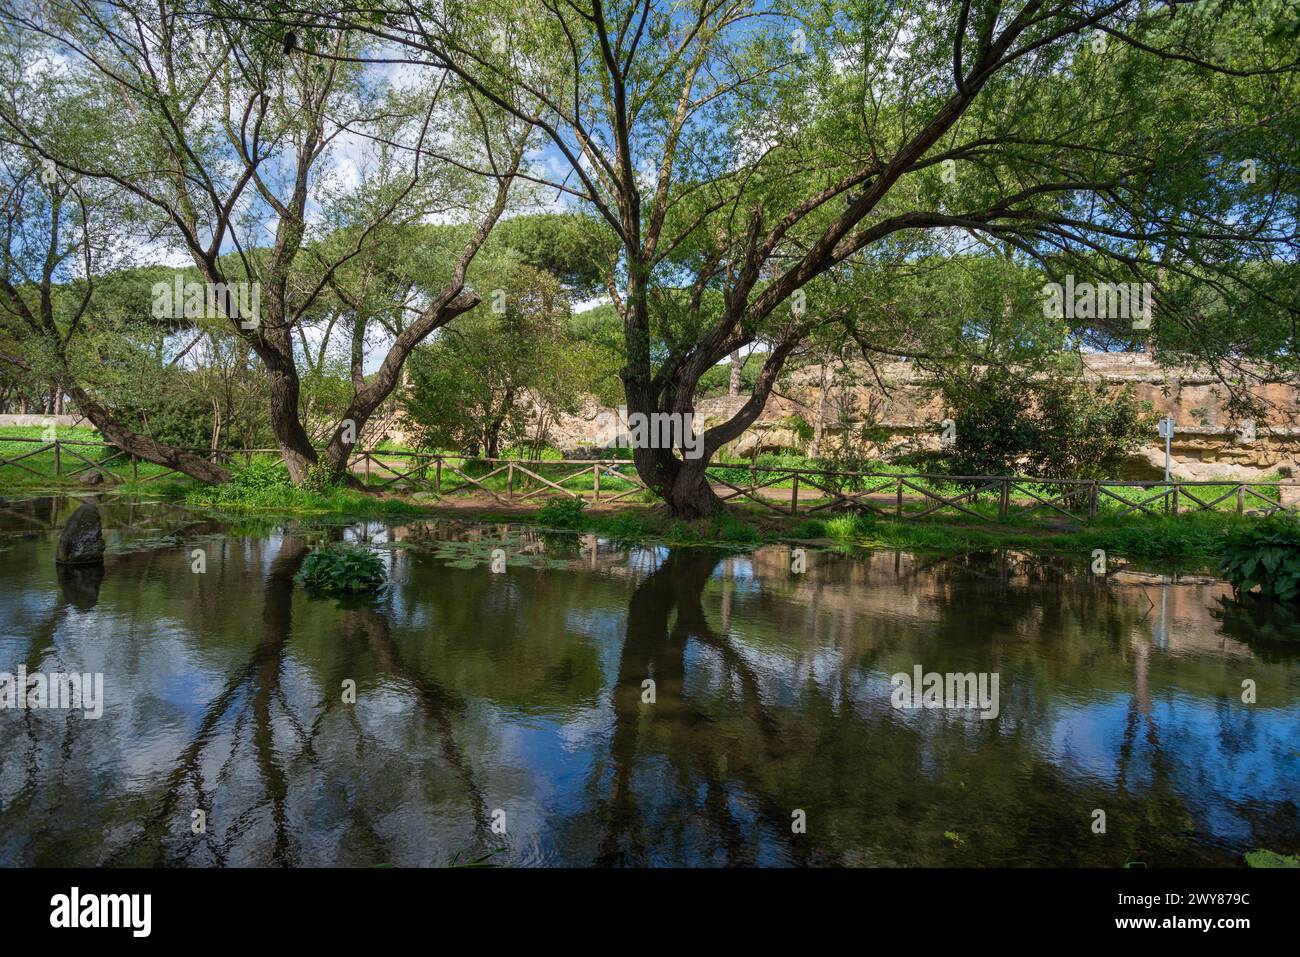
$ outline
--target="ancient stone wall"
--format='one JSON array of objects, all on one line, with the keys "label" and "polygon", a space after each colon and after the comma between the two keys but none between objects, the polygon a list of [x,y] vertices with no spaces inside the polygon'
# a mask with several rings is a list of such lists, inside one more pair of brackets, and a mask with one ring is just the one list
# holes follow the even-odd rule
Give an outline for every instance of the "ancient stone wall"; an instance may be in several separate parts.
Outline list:
[{"label": "ancient stone wall", "polygon": [[[1235,420],[1228,411],[1228,390],[1209,374],[1192,370],[1164,370],[1142,353],[1084,355],[1085,375],[1119,389],[1128,386],[1159,415],[1172,415],[1177,426],[1171,452],[1174,474],[1182,479],[1255,479],[1279,472],[1290,476],[1300,444],[1300,392],[1291,384],[1272,384],[1255,389],[1272,410],[1267,418],[1252,423]],[[757,422],[724,452],[726,458],[744,458],[758,451],[795,448],[811,453],[813,444],[790,426],[795,416],[810,424],[817,422],[819,408],[826,442],[833,442],[840,423],[876,425],[888,436],[874,451],[887,458],[910,448],[933,446],[946,411],[932,384],[911,363],[895,362],[877,366],[883,390],[867,367],[846,369],[831,377],[819,366],[803,367],[783,381]],[[550,430],[550,443],[567,450],[607,445],[615,411],[589,403],[578,415],[564,418]],[[1150,441],[1132,463],[1125,477],[1157,478],[1163,475],[1164,443],[1153,431]],[[696,411],[704,428],[726,420],[744,403],[746,397],[723,396],[699,401]]]}]

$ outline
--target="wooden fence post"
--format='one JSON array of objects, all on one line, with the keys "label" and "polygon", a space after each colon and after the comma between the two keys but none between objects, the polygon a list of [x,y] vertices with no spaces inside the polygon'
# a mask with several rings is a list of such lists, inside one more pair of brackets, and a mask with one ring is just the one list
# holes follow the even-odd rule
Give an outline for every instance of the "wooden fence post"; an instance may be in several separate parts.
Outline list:
[{"label": "wooden fence post", "polygon": [[896,500],[896,517],[901,518],[903,510],[903,480],[901,475],[897,477]]},{"label": "wooden fence post", "polygon": [[132,478],[133,482],[138,480],[138,458],[135,454],[131,454],[131,460]]},{"label": "wooden fence post", "polygon": [[1003,478],[1001,482],[999,508],[999,521],[1005,521],[1008,515],[1009,510],[1010,492],[1010,478]]},{"label": "wooden fence post", "polygon": [[593,465],[593,476],[594,496],[596,501],[598,502],[600,498],[600,464]]},{"label": "wooden fence post", "polygon": [[798,504],[798,499],[799,477],[796,472],[792,477],[791,510],[792,515],[797,514]]},{"label": "wooden fence post", "polygon": [[508,499],[513,500],[514,493],[513,489],[514,465],[513,461],[508,463],[508,476],[507,485]]},{"label": "wooden fence post", "polygon": [[435,478],[435,493],[441,495],[442,457],[440,455],[436,457]]},{"label": "wooden fence post", "polygon": [[61,473],[61,448],[60,441],[56,438],[53,443],[54,449],[55,473],[57,478]]},{"label": "wooden fence post", "polygon": [[1244,513],[1244,501],[1245,485],[1240,483],[1237,487],[1237,512],[1239,515]]},{"label": "wooden fence post", "polygon": [[1089,509],[1088,514],[1089,520],[1095,519],[1097,514],[1098,500],[1098,483],[1094,480],[1090,487],[1089,500]]}]

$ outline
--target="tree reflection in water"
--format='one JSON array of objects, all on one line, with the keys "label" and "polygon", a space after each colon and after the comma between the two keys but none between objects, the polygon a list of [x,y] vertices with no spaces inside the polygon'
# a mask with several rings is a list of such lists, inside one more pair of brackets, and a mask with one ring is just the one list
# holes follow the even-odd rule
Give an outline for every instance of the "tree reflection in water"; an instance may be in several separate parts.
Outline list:
[{"label": "tree reflection in water", "polygon": [[[1239,863],[1244,848],[1296,853],[1300,723],[1294,654],[1281,642],[1259,655],[1237,639],[1257,623],[1216,617],[1220,584],[1168,584],[1163,620],[1144,595],[1158,576],[1098,580],[1065,561],[1011,553],[946,558],[815,553],[806,575],[790,574],[788,548],[729,555],[701,549],[636,549],[505,528],[296,525],[293,529],[189,527],[183,543],[156,538],[183,521],[142,511],[110,520],[116,536],[102,581],[61,580],[48,558],[49,529],[17,530],[0,551],[0,668],[103,670],[108,701],[102,721],[36,712],[0,714],[0,864],[242,865],[438,864],[503,849],[493,860],[509,864],[693,865],[1032,864],[1100,866]],[[384,550],[393,586],[374,602],[348,607],[308,599],[293,580],[313,542],[347,536]],[[889,675],[920,664],[932,671],[999,671],[1002,715],[988,723],[965,714],[898,712],[889,705]],[[487,557],[498,546],[512,555],[505,574],[492,574]],[[1260,706],[1239,703],[1242,677],[1258,682]],[[191,574],[189,548],[208,549],[208,574]],[[1106,837],[1090,833],[1093,808],[1108,813]],[[790,828],[795,809],[807,812],[807,834]],[[495,810],[507,811],[507,834],[493,832]],[[343,701],[343,683],[356,682],[357,704]],[[196,809],[207,817],[204,834],[190,829]],[[654,680],[655,703],[642,701],[645,680]]]}]

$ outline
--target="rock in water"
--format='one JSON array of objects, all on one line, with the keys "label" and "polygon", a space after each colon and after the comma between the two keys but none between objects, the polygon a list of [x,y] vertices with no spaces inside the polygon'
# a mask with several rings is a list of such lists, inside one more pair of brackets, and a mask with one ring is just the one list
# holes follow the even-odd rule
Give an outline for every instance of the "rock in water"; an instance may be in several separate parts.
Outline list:
[{"label": "rock in water", "polygon": [[72,515],[64,526],[56,551],[56,562],[61,564],[78,565],[101,563],[105,550],[100,513],[96,505],[88,503],[80,506]]}]

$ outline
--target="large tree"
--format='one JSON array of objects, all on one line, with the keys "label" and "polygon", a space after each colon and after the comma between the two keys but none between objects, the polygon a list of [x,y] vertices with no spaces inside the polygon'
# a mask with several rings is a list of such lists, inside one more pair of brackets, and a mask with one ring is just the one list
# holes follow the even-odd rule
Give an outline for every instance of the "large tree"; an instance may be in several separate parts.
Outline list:
[{"label": "large tree", "polygon": [[[1213,288],[1217,298],[1295,316],[1282,284],[1261,282],[1243,264],[1295,257],[1296,58],[1261,5],[1233,0],[1020,0],[791,3],[732,0],[687,4],[665,0],[395,3],[379,0],[359,12],[278,0],[239,7],[241,15],[265,22],[332,27],[387,43],[407,60],[450,75],[545,135],[550,146],[530,173],[601,216],[621,241],[607,288],[624,323],[624,391],[630,412],[690,415],[701,375],[737,350],[759,341],[767,357],[747,400],[733,417],[705,432],[703,459],[682,459],[673,449],[637,448],[639,474],[682,516],[699,517],[720,506],[704,471],[710,456],[757,418],[784,364],[818,326],[854,323],[858,305],[844,288],[865,275],[963,244],[1038,263],[1054,279],[1151,282],[1161,298],[1152,336],[1205,321],[1192,293]],[[854,337],[866,352],[908,354],[910,337],[873,339],[868,328]],[[1243,345],[1213,334],[1198,341],[1207,356],[1241,361]]]},{"label": "large tree", "polygon": [[[292,477],[301,481],[322,456],[328,470],[340,474],[367,422],[400,381],[401,365],[418,342],[481,299],[464,281],[470,263],[504,209],[530,129],[445,75],[425,75],[415,91],[380,79],[355,62],[363,44],[357,35],[325,34],[303,25],[294,32],[214,17],[204,0],[171,0],[137,7],[77,0],[8,4],[0,12],[12,68],[4,78],[13,91],[0,102],[0,135],[37,167],[54,168],[61,183],[96,182],[131,199],[159,241],[187,255],[210,290],[256,283],[261,311],[253,317],[222,309],[231,328],[257,355],[268,379],[271,425]],[[341,271],[364,263],[387,227],[431,217],[465,222],[463,235],[433,292],[391,340],[372,374],[355,380],[353,393],[322,454],[318,454],[302,416],[297,331],[313,319],[319,297],[340,289]],[[225,472],[148,446],[135,449],[143,458],[165,460],[206,481],[222,481]],[[353,319],[363,328],[371,317],[359,312]]]}]

